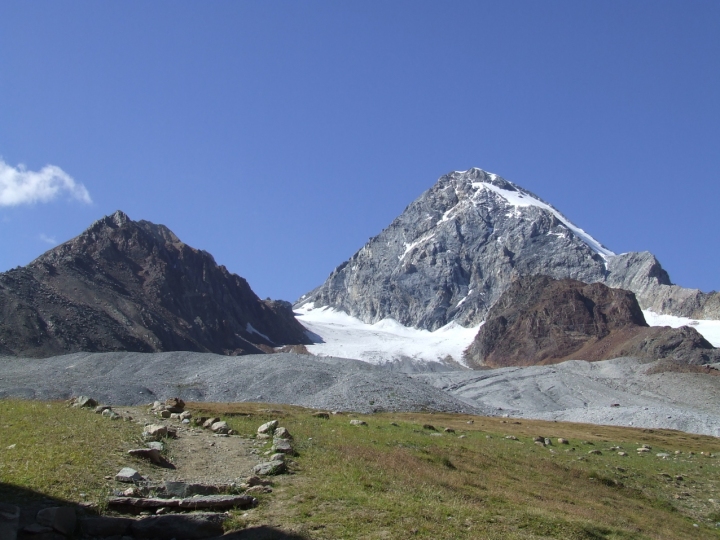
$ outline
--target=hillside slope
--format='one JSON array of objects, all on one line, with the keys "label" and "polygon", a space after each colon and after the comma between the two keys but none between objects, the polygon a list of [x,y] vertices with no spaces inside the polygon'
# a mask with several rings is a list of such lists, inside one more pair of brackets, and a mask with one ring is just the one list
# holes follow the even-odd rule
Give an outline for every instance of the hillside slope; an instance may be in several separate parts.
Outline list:
[{"label": "hillside slope", "polygon": [[555,280],[546,276],[526,276],[514,281],[490,310],[486,321],[465,354],[466,363],[472,367],[497,367],[556,363],[569,359],[595,361],[630,356],[652,360],[669,360],[677,370],[682,366],[697,365],[720,362],[720,353],[692,327],[649,327],[633,292],[611,288],[601,283],[588,284],[569,279]]},{"label": "hillside slope", "polygon": [[0,274],[0,354],[42,357],[81,351],[127,351],[150,352],[182,350],[228,354],[260,353],[260,347],[309,343],[304,328],[295,320],[289,302],[260,301],[245,280],[217,264],[209,253],[195,249],[181,242],[168,228],[145,221],[133,221],[119,211],[97,221],[79,236],[47,252],[28,265]]}]

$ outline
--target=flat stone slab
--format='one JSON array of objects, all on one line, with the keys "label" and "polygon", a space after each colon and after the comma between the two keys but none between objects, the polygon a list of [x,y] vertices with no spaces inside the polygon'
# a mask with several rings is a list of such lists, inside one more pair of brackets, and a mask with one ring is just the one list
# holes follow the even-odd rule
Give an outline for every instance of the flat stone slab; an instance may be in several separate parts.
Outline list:
[{"label": "flat stone slab", "polygon": [[257,504],[256,498],[245,495],[208,495],[206,496],[197,496],[183,499],[173,498],[169,499],[163,498],[115,497],[108,500],[108,507],[117,511],[139,509],[177,508],[189,510],[204,509],[223,510],[233,508],[251,508]]},{"label": "flat stone slab", "polygon": [[253,497],[245,495],[210,495],[208,496],[203,496],[181,499],[179,504],[179,508],[184,509],[214,509],[245,508],[250,508],[257,505],[257,500]]},{"label": "flat stone slab", "polygon": [[133,497],[115,497],[108,499],[108,507],[115,510],[130,509],[130,508],[141,509],[173,508],[179,506],[180,499],[149,498]]},{"label": "flat stone slab", "polygon": [[194,495],[217,495],[229,491],[231,486],[227,484],[218,484],[218,485],[194,483],[190,483],[178,481],[165,481],[164,484],[165,494],[172,497],[185,498]]},{"label": "flat stone slab", "polygon": [[135,521],[131,525],[131,538],[143,539],[170,540],[199,540],[223,535],[222,523],[228,516],[224,514],[208,513],[198,513],[196,514],[175,514],[156,516],[152,516]]}]

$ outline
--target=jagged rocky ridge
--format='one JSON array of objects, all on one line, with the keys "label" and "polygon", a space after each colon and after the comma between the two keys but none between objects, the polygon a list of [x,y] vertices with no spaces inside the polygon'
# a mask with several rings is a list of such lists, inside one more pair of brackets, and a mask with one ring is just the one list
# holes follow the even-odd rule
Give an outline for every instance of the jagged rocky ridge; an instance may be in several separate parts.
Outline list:
[{"label": "jagged rocky ridge", "polygon": [[324,284],[302,297],[296,305],[312,302],[316,306],[331,306],[372,324],[389,316],[404,325],[433,330],[454,321],[464,326],[476,325],[484,320],[490,308],[516,278],[529,275],[546,275],[557,279],[570,278],[589,283],[598,282],[633,291],[643,309],[697,318],[720,318],[720,294],[676,287],[654,256],[648,252],[616,255],[571,223],[557,210],[528,191],[496,175],[477,169],[447,174],[405,209],[388,227],[332,272]]},{"label": "jagged rocky ridge", "polygon": [[97,221],[79,236],[47,252],[28,265],[0,274],[0,354],[42,357],[81,351],[101,352],[112,351],[156,352],[177,350],[233,354],[259,353],[281,345],[309,343],[304,328],[295,320],[289,302],[259,300],[246,281],[216,263],[210,254],[184,244],[167,227],[144,221],[133,221],[120,211]]},{"label": "jagged rocky ridge", "polygon": [[514,281],[493,306],[473,342],[465,353],[465,360],[470,367],[491,367],[524,366],[562,362],[569,359],[595,361],[629,356],[653,360],[666,360],[681,366],[708,364],[720,361],[720,350],[715,349],[693,328],[648,327],[634,293],[620,289],[613,289],[601,283],[588,284],[570,279],[556,280],[546,276],[525,276]]}]

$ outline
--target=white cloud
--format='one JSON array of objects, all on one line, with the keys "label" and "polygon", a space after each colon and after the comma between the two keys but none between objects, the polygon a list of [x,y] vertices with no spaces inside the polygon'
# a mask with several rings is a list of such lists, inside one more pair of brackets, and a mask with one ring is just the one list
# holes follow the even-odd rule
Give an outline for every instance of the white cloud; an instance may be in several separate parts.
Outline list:
[{"label": "white cloud", "polygon": [[46,235],[43,233],[39,234],[39,239],[44,242],[54,246],[55,245],[57,245],[57,240],[53,237]]},{"label": "white cloud", "polygon": [[70,197],[87,204],[93,203],[85,186],[75,182],[73,178],[58,167],[53,165],[47,165],[39,171],[27,171],[23,164],[16,167],[9,166],[0,157],[0,206],[14,206],[24,204],[30,204],[38,202],[49,202],[57,197],[62,193],[67,193]]}]

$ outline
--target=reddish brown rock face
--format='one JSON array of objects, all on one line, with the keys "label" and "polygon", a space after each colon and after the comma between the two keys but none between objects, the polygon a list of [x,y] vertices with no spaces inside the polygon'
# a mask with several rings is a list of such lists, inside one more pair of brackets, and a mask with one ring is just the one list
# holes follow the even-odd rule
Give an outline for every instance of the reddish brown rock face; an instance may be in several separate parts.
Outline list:
[{"label": "reddish brown rock face", "polygon": [[710,361],[717,356],[717,351],[692,328],[648,327],[633,292],[610,288],[600,283],[587,284],[571,279],[556,280],[546,276],[533,276],[517,279],[489,311],[487,320],[466,352],[467,362],[474,367],[524,366],[553,363],[571,359],[596,361],[624,356],[638,356],[656,359],[667,358],[690,364],[699,364]]},{"label": "reddish brown rock face", "polygon": [[290,303],[261,301],[242,278],[217,265],[210,254],[184,244],[166,227],[143,221],[134,222],[120,211],[96,222],[78,237],[49,251],[25,267],[0,274],[0,353],[41,357],[80,351],[100,352],[113,351],[153,352],[182,350],[226,354],[260,353],[258,346],[277,346],[309,343],[303,327],[293,318]]}]

